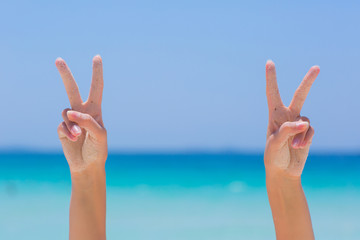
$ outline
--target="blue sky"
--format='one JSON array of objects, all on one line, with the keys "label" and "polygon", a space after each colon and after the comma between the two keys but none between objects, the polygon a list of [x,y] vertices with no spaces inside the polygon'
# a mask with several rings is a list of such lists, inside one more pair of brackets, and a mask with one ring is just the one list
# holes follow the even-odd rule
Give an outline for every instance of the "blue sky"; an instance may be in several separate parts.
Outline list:
[{"label": "blue sky", "polygon": [[91,79],[91,59],[96,54],[103,56],[105,84],[103,107],[104,120],[109,134],[109,149],[123,151],[169,151],[192,150],[216,151],[229,150],[263,150],[267,121],[264,68],[267,59],[272,59],[276,62],[280,92],[285,103],[289,103],[296,88],[311,65],[320,65],[321,73],[310,92],[302,113],[310,118],[316,132],[312,150],[322,151],[354,151],[360,147],[360,128],[358,121],[360,114],[358,59],[360,55],[360,3],[355,1],[344,4],[332,1],[246,1],[111,1],[65,1],[9,1],[0,3],[0,49],[2,54],[0,59],[1,103],[0,148],[23,148],[46,151],[60,149],[56,129],[61,120],[61,110],[69,106],[64,87],[54,64],[55,59],[60,56],[67,61],[80,87],[83,98],[87,97]]}]

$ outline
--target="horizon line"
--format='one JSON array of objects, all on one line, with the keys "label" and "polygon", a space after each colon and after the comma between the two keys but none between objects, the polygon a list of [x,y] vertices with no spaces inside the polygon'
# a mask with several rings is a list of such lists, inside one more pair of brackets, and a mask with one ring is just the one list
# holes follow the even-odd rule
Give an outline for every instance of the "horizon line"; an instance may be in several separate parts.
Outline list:
[{"label": "horizon line", "polygon": [[[147,149],[111,149],[111,147],[108,151],[109,155],[263,155],[264,149],[218,149],[214,150],[204,149],[162,149],[153,149],[155,150]],[[0,154],[63,154],[62,149],[50,149],[28,148],[17,147],[9,148],[0,148]],[[317,149],[313,150],[310,150],[309,155],[360,155],[360,149],[349,149],[345,150],[337,149]]]}]

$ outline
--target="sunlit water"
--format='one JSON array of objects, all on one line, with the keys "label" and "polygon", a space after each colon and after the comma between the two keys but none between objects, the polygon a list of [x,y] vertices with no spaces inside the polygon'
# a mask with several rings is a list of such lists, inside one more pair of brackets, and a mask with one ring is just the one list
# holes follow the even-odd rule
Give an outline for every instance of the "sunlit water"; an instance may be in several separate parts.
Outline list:
[{"label": "sunlit water", "polygon": [[[180,240],[205,239],[209,240],[268,239],[275,239],[271,213],[266,194],[264,169],[262,155],[220,154],[184,154],[174,155],[110,155],[107,164],[107,239],[148,240]],[[61,154],[4,154],[0,155],[0,239],[68,239],[68,214],[71,185],[67,162]],[[340,155],[327,156],[311,155],[308,160],[303,176],[303,184],[310,208],[316,239],[335,239],[360,240],[360,156]]]}]

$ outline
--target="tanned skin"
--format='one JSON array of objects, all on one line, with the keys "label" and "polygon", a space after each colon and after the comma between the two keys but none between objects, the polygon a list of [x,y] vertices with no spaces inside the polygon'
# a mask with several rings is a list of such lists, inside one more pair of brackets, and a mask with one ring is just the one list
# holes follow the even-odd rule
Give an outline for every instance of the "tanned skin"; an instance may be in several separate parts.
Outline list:
[{"label": "tanned skin", "polygon": [[310,125],[310,121],[307,117],[301,116],[300,112],[310,89],[320,71],[319,66],[312,66],[297,89],[291,102],[288,107],[284,105],[281,99],[277,83],[275,65],[271,60],[266,63],[266,90],[269,112],[269,121],[268,125],[266,146],[264,156],[264,160],[266,172],[266,184],[276,232],[276,238],[279,240],[310,240],[314,239],[314,235],[309,211],[305,195],[302,188],[301,181],[301,175],[308,156],[309,150],[314,134],[314,129]]},{"label": "tanned skin", "polygon": [[102,118],[101,106],[103,87],[103,73],[102,60],[100,56],[93,57],[93,70],[91,87],[89,97],[85,102],[81,98],[78,87],[69,68],[63,59],[59,58],[55,62],[64,84],[68,97],[70,101],[71,109],[67,108],[62,113],[63,122],[58,127],[58,133],[63,149],[64,153],[69,165],[72,183],[72,191],[70,204],[69,231],[69,240],[99,240],[106,239],[106,188],[105,165],[108,153],[107,149],[107,135]]}]

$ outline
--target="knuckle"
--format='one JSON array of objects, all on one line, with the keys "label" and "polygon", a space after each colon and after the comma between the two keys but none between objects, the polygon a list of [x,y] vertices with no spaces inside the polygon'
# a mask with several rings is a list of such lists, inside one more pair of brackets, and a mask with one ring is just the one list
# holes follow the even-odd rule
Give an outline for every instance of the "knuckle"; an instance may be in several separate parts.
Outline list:
[{"label": "knuckle", "polygon": [[65,116],[67,119],[67,112],[71,109],[67,108],[62,111],[62,115],[65,119]]},{"label": "knuckle", "polygon": [[302,115],[301,120],[306,121],[310,123],[310,119],[307,117],[303,116]]},{"label": "knuckle", "polygon": [[83,114],[82,117],[83,120],[87,122],[92,121],[92,117],[88,114]]},{"label": "knuckle", "polygon": [[276,141],[276,138],[274,134],[273,134],[269,136],[268,141],[270,143]]},{"label": "knuckle", "polygon": [[102,139],[106,139],[107,137],[107,131],[104,127],[99,133],[99,135]]},{"label": "knuckle", "polygon": [[280,129],[285,130],[286,130],[291,128],[292,124],[291,122],[285,122],[281,125]]},{"label": "knuckle", "polygon": [[59,133],[62,129],[62,124],[59,124],[57,128],[57,132]]},{"label": "knuckle", "polygon": [[62,122],[58,125],[57,129],[57,133],[60,134],[58,135],[63,134],[64,130],[64,124],[66,123]]},{"label": "knuckle", "polygon": [[315,131],[315,130],[311,125],[310,129],[313,133],[314,135]]}]

